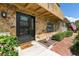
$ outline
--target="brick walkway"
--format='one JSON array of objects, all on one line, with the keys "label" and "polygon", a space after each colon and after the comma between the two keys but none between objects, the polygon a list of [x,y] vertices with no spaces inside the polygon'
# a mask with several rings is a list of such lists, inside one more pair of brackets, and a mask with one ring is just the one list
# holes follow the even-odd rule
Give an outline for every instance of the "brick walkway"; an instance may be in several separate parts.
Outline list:
[{"label": "brick walkway", "polygon": [[50,49],[53,51],[54,51],[59,54],[63,56],[71,56],[72,55],[69,48],[71,47],[73,43],[72,43],[74,38],[75,38],[77,34],[75,33],[73,33],[73,36],[65,38],[61,41],[56,44],[55,46]]}]

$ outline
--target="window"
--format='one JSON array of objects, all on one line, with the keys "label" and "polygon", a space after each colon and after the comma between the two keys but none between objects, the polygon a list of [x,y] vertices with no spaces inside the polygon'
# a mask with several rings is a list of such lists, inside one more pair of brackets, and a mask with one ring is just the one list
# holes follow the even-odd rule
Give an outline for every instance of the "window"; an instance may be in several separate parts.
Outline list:
[{"label": "window", "polygon": [[53,32],[53,23],[49,22],[48,21],[46,31],[49,32]]}]

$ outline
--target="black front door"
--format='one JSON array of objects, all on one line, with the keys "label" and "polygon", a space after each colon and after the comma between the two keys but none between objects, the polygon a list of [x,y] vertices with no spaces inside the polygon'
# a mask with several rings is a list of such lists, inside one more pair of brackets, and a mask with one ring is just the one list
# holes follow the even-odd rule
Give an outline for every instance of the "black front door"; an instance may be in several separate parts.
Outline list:
[{"label": "black front door", "polygon": [[35,17],[30,15],[24,14],[25,13],[16,12],[16,30],[17,28],[16,32],[19,42],[22,43],[36,39],[35,38]]}]

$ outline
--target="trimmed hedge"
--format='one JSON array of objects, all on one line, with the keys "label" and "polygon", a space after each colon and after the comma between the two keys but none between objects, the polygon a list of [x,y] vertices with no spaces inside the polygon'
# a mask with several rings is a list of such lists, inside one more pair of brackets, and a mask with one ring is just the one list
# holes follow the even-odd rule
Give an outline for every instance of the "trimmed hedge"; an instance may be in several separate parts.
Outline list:
[{"label": "trimmed hedge", "polygon": [[60,41],[65,37],[65,33],[63,32],[61,33],[59,33],[53,36],[52,35],[52,40]]},{"label": "trimmed hedge", "polygon": [[73,33],[74,32],[69,30],[65,32],[65,37],[69,37],[72,36]]},{"label": "trimmed hedge", "polygon": [[67,31],[59,33],[58,33],[51,37],[53,38],[51,38],[52,40],[61,41],[63,39],[65,38],[63,37],[68,37],[72,36],[73,32],[71,31]]},{"label": "trimmed hedge", "polygon": [[0,36],[0,55],[3,56],[17,56],[18,55],[18,51],[15,50],[15,47],[19,46],[17,44],[16,37],[12,36]]}]

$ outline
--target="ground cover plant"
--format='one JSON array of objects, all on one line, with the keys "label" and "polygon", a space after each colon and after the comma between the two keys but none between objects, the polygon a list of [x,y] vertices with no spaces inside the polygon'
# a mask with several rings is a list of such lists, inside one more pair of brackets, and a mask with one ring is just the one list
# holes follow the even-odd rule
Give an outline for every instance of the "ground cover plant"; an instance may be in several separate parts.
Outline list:
[{"label": "ground cover plant", "polygon": [[3,56],[17,56],[18,55],[18,51],[16,51],[15,47],[17,47],[18,46],[17,41],[15,36],[0,36],[0,55]]}]

